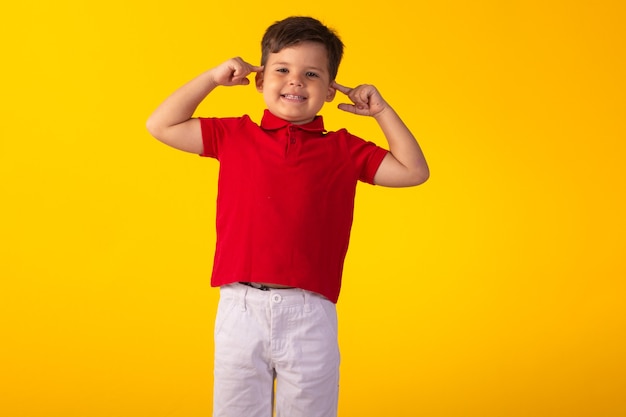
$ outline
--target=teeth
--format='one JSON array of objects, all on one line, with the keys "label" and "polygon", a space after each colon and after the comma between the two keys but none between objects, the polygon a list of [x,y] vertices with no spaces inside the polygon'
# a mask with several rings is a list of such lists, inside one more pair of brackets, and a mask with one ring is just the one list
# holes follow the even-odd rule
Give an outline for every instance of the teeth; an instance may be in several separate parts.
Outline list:
[{"label": "teeth", "polygon": [[286,94],[285,93],[284,97],[290,99],[297,99],[299,100],[304,98],[301,96]]}]

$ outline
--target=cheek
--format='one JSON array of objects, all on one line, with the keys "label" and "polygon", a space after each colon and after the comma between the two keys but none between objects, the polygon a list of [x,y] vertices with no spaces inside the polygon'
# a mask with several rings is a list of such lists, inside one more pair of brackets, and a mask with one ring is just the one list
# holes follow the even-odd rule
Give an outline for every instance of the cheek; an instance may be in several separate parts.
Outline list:
[{"label": "cheek", "polygon": [[271,77],[266,77],[263,82],[262,85],[262,87],[263,91],[272,90],[277,88],[277,84],[276,80]]}]

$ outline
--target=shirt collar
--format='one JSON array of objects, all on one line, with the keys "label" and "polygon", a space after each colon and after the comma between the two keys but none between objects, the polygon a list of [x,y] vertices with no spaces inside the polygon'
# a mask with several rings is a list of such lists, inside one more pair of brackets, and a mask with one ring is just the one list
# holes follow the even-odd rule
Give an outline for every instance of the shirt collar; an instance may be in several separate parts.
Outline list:
[{"label": "shirt collar", "polygon": [[263,117],[261,121],[261,127],[266,130],[277,130],[283,128],[283,127],[294,126],[300,129],[311,132],[317,132],[321,133],[326,131],[324,125],[322,116],[317,116],[310,122],[305,124],[301,124],[297,125],[280,118],[271,113],[268,109],[265,109]]}]

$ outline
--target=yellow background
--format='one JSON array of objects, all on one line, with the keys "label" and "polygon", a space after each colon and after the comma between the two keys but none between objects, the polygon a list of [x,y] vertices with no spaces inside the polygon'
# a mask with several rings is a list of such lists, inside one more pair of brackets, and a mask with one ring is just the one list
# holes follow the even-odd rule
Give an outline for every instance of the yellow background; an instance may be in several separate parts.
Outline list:
[{"label": "yellow background", "polygon": [[[617,1],[322,1],[300,3],[185,1],[62,1],[4,2],[0,14],[1,69],[0,178],[0,415],[10,417],[197,417],[211,415],[212,325],[218,291],[209,287],[213,245],[217,162],[169,149],[150,137],[144,128],[147,116],[173,90],[202,71],[236,54],[257,63],[261,33],[275,20],[294,14],[313,15],[338,30],[348,48],[337,80],[347,85],[374,83],[416,133],[431,165],[432,177],[424,186],[401,190],[360,185],[351,245],[339,304],[342,365],[340,416],[514,417],[617,417],[626,415],[626,271],[625,249],[626,115],[624,2]],[[260,115],[264,102],[252,86],[218,90],[199,109],[202,115]],[[373,121],[340,112],[330,103],[323,111],[328,128],[348,127],[353,133],[385,145]]]}]

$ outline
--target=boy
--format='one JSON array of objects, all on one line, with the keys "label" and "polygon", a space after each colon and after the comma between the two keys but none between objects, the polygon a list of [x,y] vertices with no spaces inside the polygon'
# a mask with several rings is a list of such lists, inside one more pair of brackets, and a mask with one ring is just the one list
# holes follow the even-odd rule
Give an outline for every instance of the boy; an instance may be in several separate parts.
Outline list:
[{"label": "boy", "polygon": [[[429,171],[420,147],[412,134],[392,108],[385,102],[374,86],[365,85],[350,89],[335,81],[344,46],[335,33],[317,20],[309,17],[289,17],[270,26],[263,37],[261,66],[252,65],[240,58],[233,58],[205,72],[176,91],[159,106],[147,121],[148,131],[159,140],[178,149],[218,159],[220,163],[216,219],[217,237],[211,285],[221,287],[215,327],[214,416],[240,417],[270,417],[274,404],[277,417],[299,417],[336,416],[339,372],[339,357],[335,303],[339,295],[343,264],[348,245],[357,180],[389,187],[415,186],[427,180]],[[256,90],[262,93],[267,107],[259,126],[247,116],[232,118],[192,118],[200,102],[217,86],[249,85],[248,75],[255,73]],[[345,130],[327,132],[318,113],[325,103],[333,100],[337,91],[348,96],[352,103],[338,105],[341,110],[375,118],[389,144],[389,151],[352,135]]]}]

